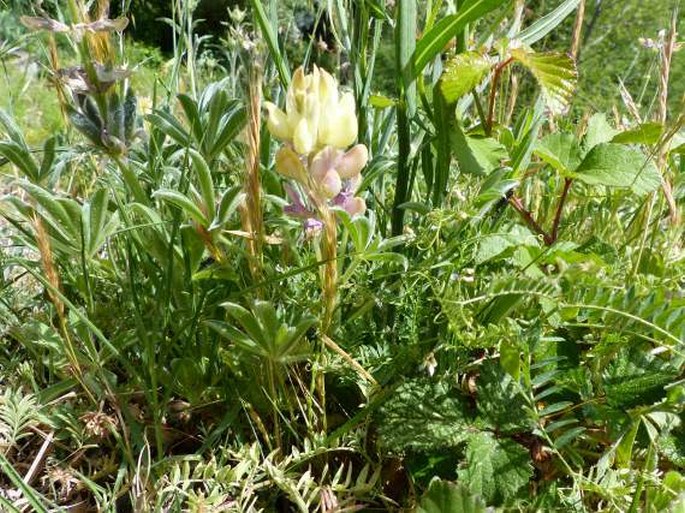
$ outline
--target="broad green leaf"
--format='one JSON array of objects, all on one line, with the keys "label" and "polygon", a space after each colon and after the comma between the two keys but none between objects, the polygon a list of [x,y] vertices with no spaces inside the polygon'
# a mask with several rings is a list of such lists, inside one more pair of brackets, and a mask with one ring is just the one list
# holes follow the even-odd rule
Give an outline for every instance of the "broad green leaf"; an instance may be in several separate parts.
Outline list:
[{"label": "broad green leaf", "polygon": [[490,60],[484,55],[474,52],[466,52],[458,55],[449,60],[446,65],[440,80],[440,88],[445,99],[449,103],[455,102],[468,93],[480,83],[487,74],[491,68]]},{"label": "broad green leaf", "polygon": [[459,393],[445,381],[439,382],[416,379],[402,384],[384,404],[380,411],[378,428],[381,444],[393,451],[402,452],[410,451],[429,452],[458,446],[467,435],[468,406]]},{"label": "broad green leaf", "polygon": [[543,38],[553,30],[569,15],[577,8],[581,0],[565,0],[551,12],[538,20],[522,31],[518,34],[517,39],[527,45],[531,45]]},{"label": "broad green leaf", "polygon": [[429,63],[439,54],[443,51],[449,40],[464,30],[466,25],[483,17],[488,13],[510,0],[471,0],[464,3],[456,14],[447,16],[431,28],[417,43],[413,59],[414,63],[413,73],[415,77],[419,75],[425,67]]},{"label": "broad green leaf", "polygon": [[619,132],[610,125],[604,113],[596,113],[590,118],[585,135],[583,139],[583,144],[584,154],[585,154],[594,147],[599,144],[612,141],[612,138]]},{"label": "broad green leaf", "polygon": [[603,143],[593,147],[579,166],[571,175],[577,179],[591,185],[602,185],[623,188],[629,187],[637,194],[646,194],[658,188],[661,182],[660,174],[653,162],[646,157],[638,150],[621,145],[610,143]]},{"label": "broad green leaf", "polygon": [[484,513],[487,511],[484,503],[480,497],[471,493],[465,486],[442,480],[438,478],[434,478],[431,482],[427,490],[421,498],[418,505],[417,513]]},{"label": "broad green leaf", "polygon": [[614,143],[629,144],[642,144],[649,145],[656,144],[660,139],[664,129],[663,124],[656,122],[646,122],[632,129],[616,134],[610,141]]},{"label": "broad green leaf", "polygon": [[507,159],[508,155],[504,146],[494,139],[489,137],[476,137],[465,134],[459,122],[456,122],[453,134],[454,139],[452,145],[452,149],[459,164],[459,168],[462,173],[481,175],[487,174],[494,169],[501,167],[502,161]]},{"label": "broad green leaf", "polygon": [[512,440],[504,438],[497,439],[489,433],[479,432],[468,436],[464,463],[458,471],[458,478],[471,492],[481,495],[488,503],[500,504],[515,497],[521,488],[527,485],[533,474],[529,453],[525,448]]},{"label": "broad green leaf", "polygon": [[546,136],[538,142],[536,149],[534,151],[541,159],[561,173],[567,173],[574,170],[581,163],[581,151],[577,140],[573,134],[567,133],[554,133]]},{"label": "broad green leaf", "polygon": [[528,47],[523,46],[511,50],[511,56],[528,70],[535,78],[540,86],[548,108],[555,114],[563,113],[567,108],[572,98],[577,82],[577,72],[575,63],[571,57],[564,53],[553,52],[541,53],[536,53]]}]

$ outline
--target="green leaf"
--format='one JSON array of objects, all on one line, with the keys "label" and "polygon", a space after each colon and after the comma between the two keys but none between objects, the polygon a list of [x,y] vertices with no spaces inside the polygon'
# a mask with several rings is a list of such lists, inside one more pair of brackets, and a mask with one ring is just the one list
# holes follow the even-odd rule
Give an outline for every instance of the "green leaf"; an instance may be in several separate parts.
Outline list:
[{"label": "green leaf", "polygon": [[397,69],[400,70],[399,77],[401,84],[407,111],[411,118],[416,111],[416,85],[414,82],[416,76],[413,72],[413,64],[412,55],[416,47],[417,0],[398,0],[397,5],[397,18],[395,32],[395,48]]},{"label": "green leaf", "polygon": [[450,15],[445,17],[431,28],[417,43],[413,58],[414,64],[413,71],[414,77],[420,75],[425,66],[441,53],[451,38],[463,31],[466,25],[483,17],[488,13],[510,0],[471,0],[464,3],[456,14]]},{"label": "green leaf", "polygon": [[612,138],[619,132],[610,125],[604,113],[596,113],[590,118],[585,135],[583,139],[583,144],[584,154],[585,154],[598,144],[612,141]]},{"label": "green leaf", "polygon": [[577,82],[577,72],[575,62],[567,54],[558,52],[536,53],[528,47],[519,47],[511,50],[511,56],[528,70],[534,76],[541,88],[547,107],[555,114],[561,114],[566,110],[572,98]]},{"label": "green leaf", "polygon": [[380,94],[373,94],[369,96],[369,104],[373,107],[377,109],[384,109],[395,106],[397,102],[393,99]]},{"label": "green leaf", "polygon": [[457,121],[453,135],[454,138],[452,148],[455,156],[459,164],[459,168],[462,173],[481,175],[487,174],[493,170],[501,166],[502,160],[505,160],[508,156],[506,149],[502,144],[492,138],[486,137],[476,137],[465,134],[460,124]]},{"label": "green leaf", "polygon": [[561,173],[567,173],[577,168],[581,161],[581,151],[577,140],[573,134],[567,133],[554,133],[548,135],[539,141],[534,152],[545,162]]},{"label": "green leaf", "polygon": [[11,141],[9,142],[0,142],[0,156],[3,156],[13,164],[29,179],[34,182],[37,182],[39,178],[39,169],[35,162],[26,148],[17,143]]},{"label": "green leaf", "polygon": [[491,68],[490,60],[484,55],[474,52],[467,52],[457,55],[448,61],[446,65],[440,80],[440,87],[445,99],[449,104],[455,102],[468,93],[480,83],[487,74]]},{"label": "green leaf", "polygon": [[471,493],[465,486],[442,480],[438,478],[434,478],[426,491],[419,501],[417,513],[484,513],[487,511],[484,503],[480,497]]},{"label": "green leaf", "polygon": [[581,0],[565,0],[553,11],[547,15],[541,18],[519,33],[517,39],[527,45],[531,45],[543,38],[558,26],[569,15],[577,8]]},{"label": "green leaf", "polygon": [[637,194],[646,194],[659,187],[661,180],[658,170],[652,161],[648,159],[638,150],[621,145],[610,143],[602,143],[591,149],[579,166],[571,175],[579,180],[591,185],[602,185],[621,188],[629,187]]},{"label": "green leaf", "polygon": [[459,480],[473,493],[481,495],[488,503],[500,504],[515,497],[521,488],[525,487],[533,474],[529,453],[524,447],[509,439],[496,439],[490,433],[481,432],[469,435],[465,455],[465,462],[458,471]]},{"label": "green leaf", "polygon": [[177,191],[168,189],[162,189],[157,191],[153,195],[153,197],[170,203],[181,209],[190,217],[201,225],[206,227],[210,224],[206,216],[198,206],[186,196]]},{"label": "green leaf", "polygon": [[467,434],[467,419],[464,412],[468,407],[461,399],[459,392],[444,382],[436,382],[416,379],[402,384],[385,403],[379,413],[379,434],[382,444],[392,451],[401,452],[411,451],[428,452],[457,446],[462,443]]},{"label": "green leaf", "polygon": [[649,145],[656,144],[660,139],[664,129],[663,124],[656,122],[646,122],[632,129],[616,134],[610,141],[614,143],[627,144],[642,144]]}]

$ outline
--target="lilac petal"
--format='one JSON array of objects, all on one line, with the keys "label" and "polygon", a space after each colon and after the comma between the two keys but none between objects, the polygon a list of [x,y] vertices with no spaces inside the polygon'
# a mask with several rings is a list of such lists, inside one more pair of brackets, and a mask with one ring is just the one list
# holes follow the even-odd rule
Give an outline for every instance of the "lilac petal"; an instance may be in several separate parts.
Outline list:
[{"label": "lilac petal", "polygon": [[310,217],[305,220],[303,224],[304,231],[307,238],[310,238],[319,234],[323,227],[323,222],[315,218]]}]

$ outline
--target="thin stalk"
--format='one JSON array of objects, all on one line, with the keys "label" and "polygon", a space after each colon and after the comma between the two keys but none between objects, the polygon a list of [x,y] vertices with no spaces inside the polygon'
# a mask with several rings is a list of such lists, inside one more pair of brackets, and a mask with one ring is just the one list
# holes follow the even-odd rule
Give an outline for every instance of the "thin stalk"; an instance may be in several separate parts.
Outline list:
[{"label": "thin stalk", "polygon": [[495,67],[493,76],[490,87],[490,91],[488,105],[488,112],[487,123],[485,126],[486,135],[491,136],[494,120],[495,105],[499,81],[502,71],[514,60],[510,57]]},{"label": "thin stalk", "polygon": [[534,218],[529,210],[527,210],[518,196],[512,196],[509,200],[509,202],[512,206],[520,215],[529,227],[537,234],[542,236],[543,240],[546,245],[551,245],[553,242],[550,236]]},{"label": "thin stalk", "polygon": [[573,178],[565,178],[564,185],[557,207],[554,219],[551,233],[551,237],[552,243],[556,242],[558,235],[558,231],[561,219],[563,207],[573,182]]}]

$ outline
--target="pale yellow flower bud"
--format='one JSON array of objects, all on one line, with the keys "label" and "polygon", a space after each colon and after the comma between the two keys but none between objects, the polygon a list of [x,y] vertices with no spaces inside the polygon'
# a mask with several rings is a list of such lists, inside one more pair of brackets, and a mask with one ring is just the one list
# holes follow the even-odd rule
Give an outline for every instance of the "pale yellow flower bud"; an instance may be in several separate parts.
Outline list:
[{"label": "pale yellow flower bud", "polygon": [[293,135],[293,145],[296,151],[305,156],[314,150],[316,142],[315,135],[310,128],[307,118],[303,118],[298,122]]},{"label": "pale yellow flower bud", "polygon": [[276,170],[283,175],[299,182],[305,184],[307,180],[307,172],[298,155],[288,146],[282,146],[276,154],[275,161]]},{"label": "pale yellow flower bud", "polygon": [[283,141],[287,141],[291,139],[292,129],[287,116],[274,104],[270,102],[265,102],[265,107],[268,113],[267,120],[267,126],[271,134],[276,138]]},{"label": "pale yellow flower bud", "polygon": [[324,70],[314,66],[312,74],[305,74],[302,66],[296,70],[286,96],[286,108],[284,112],[268,101],[266,107],[268,111],[267,125],[273,136],[286,142],[291,142],[295,150],[302,155],[307,155],[327,145],[343,150],[353,144],[357,137],[357,122],[354,98],[350,92],[339,95],[337,82],[334,77]]}]

